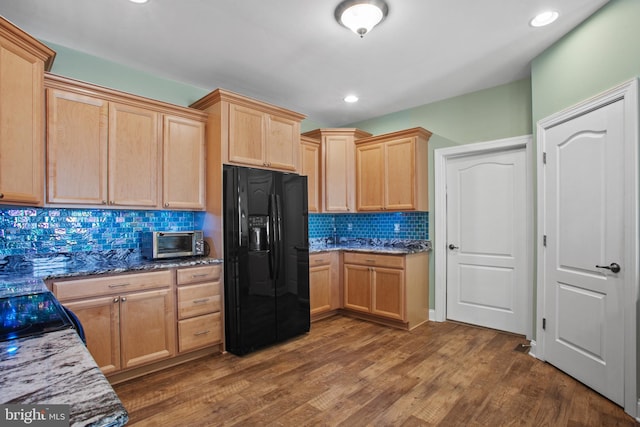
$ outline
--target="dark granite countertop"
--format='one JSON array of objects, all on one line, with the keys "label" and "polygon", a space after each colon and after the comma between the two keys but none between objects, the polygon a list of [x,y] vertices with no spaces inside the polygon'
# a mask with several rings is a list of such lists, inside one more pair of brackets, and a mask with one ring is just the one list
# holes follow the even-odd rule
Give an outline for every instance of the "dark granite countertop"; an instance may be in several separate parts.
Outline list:
[{"label": "dark granite countertop", "polygon": [[106,252],[89,252],[11,256],[0,256],[0,283],[5,280],[27,279],[32,278],[55,279],[92,275],[147,271],[180,267],[217,264],[222,263],[221,259],[206,257],[198,257],[180,258],[165,260],[147,260],[141,257],[138,251],[126,249],[128,250],[114,250]]},{"label": "dark granite countertop", "polygon": [[0,404],[69,404],[69,420],[71,426],[122,426],[128,422],[128,414],[115,392],[74,330],[68,329],[40,335],[0,342]]},{"label": "dark granite countertop", "polygon": [[388,254],[410,254],[423,252],[427,252],[431,250],[431,242],[426,240],[418,240],[364,239],[341,239],[335,243],[330,239],[310,239],[310,253],[314,253],[330,251],[345,251],[375,253]]}]

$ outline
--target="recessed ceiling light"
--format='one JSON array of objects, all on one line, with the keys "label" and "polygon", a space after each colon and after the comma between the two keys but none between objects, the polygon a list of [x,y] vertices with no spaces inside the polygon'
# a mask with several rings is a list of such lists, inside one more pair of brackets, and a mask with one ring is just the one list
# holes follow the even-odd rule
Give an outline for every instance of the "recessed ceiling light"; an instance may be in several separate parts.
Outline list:
[{"label": "recessed ceiling light", "polygon": [[551,10],[547,11],[541,13],[537,15],[530,21],[530,25],[534,27],[540,27],[548,25],[555,21],[559,16],[559,12]]},{"label": "recessed ceiling light", "polygon": [[149,1],[147,0],[128,0],[134,3],[141,4],[146,3]]},{"label": "recessed ceiling light", "polygon": [[358,101],[360,99],[355,95],[347,95],[346,97],[345,95],[344,101],[348,103],[354,103]]}]

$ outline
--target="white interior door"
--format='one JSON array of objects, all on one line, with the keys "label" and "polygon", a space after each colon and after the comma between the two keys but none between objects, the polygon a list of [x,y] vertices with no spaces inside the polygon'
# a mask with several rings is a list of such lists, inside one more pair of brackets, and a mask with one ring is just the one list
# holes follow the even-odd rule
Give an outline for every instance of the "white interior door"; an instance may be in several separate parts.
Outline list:
[{"label": "white interior door", "polygon": [[545,356],[546,360],[620,405],[624,405],[624,332],[623,301],[626,260],[624,250],[624,223],[625,171],[623,101],[618,101],[562,123],[545,131],[543,148],[546,153],[546,165],[544,169],[544,231],[547,243],[544,253],[544,312]]},{"label": "white interior door", "polygon": [[524,147],[512,150],[448,159],[446,167],[447,215],[447,286],[446,304],[447,318],[459,321],[526,335],[531,315],[531,296],[529,286],[527,230],[528,225],[527,208],[527,177],[526,152]]}]

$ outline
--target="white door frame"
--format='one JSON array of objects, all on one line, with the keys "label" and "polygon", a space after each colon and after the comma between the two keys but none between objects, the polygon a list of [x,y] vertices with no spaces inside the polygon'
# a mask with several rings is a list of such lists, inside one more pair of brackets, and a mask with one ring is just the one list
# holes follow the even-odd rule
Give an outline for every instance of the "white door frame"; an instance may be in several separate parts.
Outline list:
[{"label": "white door frame", "polygon": [[624,119],[625,183],[629,185],[627,194],[634,196],[626,198],[624,209],[625,222],[624,226],[628,236],[624,250],[628,257],[627,265],[623,266],[628,274],[623,293],[624,297],[624,383],[624,410],[633,417],[640,417],[640,404],[637,393],[637,328],[636,323],[640,278],[638,257],[640,238],[638,234],[640,208],[638,204],[639,162],[638,152],[639,134],[638,79],[634,78],[610,90],[541,120],[537,124],[537,198],[538,202],[537,213],[537,304],[536,357],[545,361],[545,334],[542,328],[542,321],[545,311],[545,277],[544,248],[541,243],[545,233],[544,200],[545,178],[542,161],[545,138],[545,130],[588,112],[613,102],[623,100],[624,104]]},{"label": "white door frame", "polygon": [[435,205],[433,211],[435,215],[434,222],[433,252],[435,257],[435,316],[433,320],[442,322],[446,320],[447,259],[447,249],[446,245],[447,225],[446,175],[447,163],[450,159],[468,156],[491,153],[499,153],[515,149],[524,148],[526,153],[527,176],[526,201],[527,205],[526,209],[527,215],[526,221],[528,225],[527,230],[526,245],[529,254],[527,264],[527,293],[531,302],[527,315],[527,338],[531,338],[533,331],[533,256],[534,252],[533,239],[533,162],[532,135],[523,136],[484,142],[468,144],[434,150],[434,189]]}]

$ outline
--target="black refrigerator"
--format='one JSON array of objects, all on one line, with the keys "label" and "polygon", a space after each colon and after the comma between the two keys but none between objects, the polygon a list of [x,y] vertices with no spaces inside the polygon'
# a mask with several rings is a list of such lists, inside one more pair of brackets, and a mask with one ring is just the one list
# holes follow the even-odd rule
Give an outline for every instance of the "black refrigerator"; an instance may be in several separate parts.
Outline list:
[{"label": "black refrigerator", "polygon": [[309,332],[310,325],[307,178],[296,174],[225,165],[223,169],[224,281],[226,351],[242,356],[257,349]]}]

